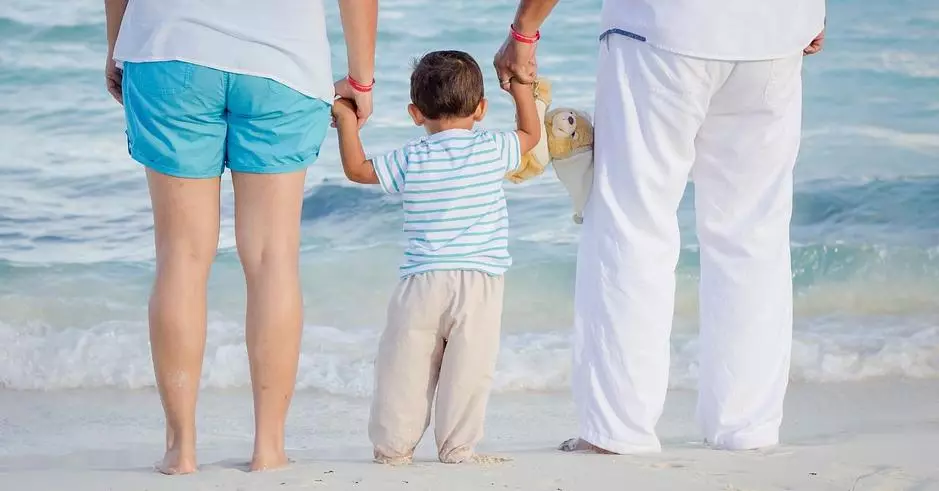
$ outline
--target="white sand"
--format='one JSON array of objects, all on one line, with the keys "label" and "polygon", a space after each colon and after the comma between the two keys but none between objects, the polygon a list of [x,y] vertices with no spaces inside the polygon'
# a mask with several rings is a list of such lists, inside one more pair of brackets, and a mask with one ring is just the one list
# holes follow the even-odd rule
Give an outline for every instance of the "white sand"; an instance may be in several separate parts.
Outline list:
[{"label": "white sand", "polygon": [[153,473],[151,464],[161,456],[162,422],[158,399],[153,391],[83,391],[46,393],[0,390],[0,490],[290,490],[294,489],[433,490],[758,490],[939,490],[939,380],[909,382],[891,381],[792,387],[788,403],[783,445],[770,450],[734,453],[710,450],[701,446],[692,420],[694,393],[673,391],[659,429],[666,449],[661,454],[644,456],[568,455],[552,450],[560,441],[575,434],[573,411],[568,394],[532,394],[495,397],[491,405],[487,437],[481,449],[514,459],[505,464],[449,466],[433,462],[432,438],[425,438],[416,465],[393,468],[372,464],[365,430],[367,400],[338,398],[310,392],[298,393],[291,415],[288,446],[295,463],[286,470],[251,475],[243,470],[250,451],[251,399],[246,391],[205,391],[200,400],[200,472],[191,476],[167,477]]}]

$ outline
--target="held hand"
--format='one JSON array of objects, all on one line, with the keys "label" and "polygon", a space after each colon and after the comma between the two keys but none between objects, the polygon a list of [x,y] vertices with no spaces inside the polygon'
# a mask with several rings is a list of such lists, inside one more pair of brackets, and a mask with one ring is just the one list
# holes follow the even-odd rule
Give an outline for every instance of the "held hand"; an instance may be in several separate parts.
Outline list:
[{"label": "held hand", "polygon": [[358,119],[355,103],[351,99],[341,98],[335,100],[332,107],[333,126],[336,127],[344,121],[355,121],[357,125]]},{"label": "held hand", "polygon": [[804,57],[805,56],[816,54],[822,51],[824,45],[825,35],[825,31],[823,28],[822,32],[803,50]]},{"label": "held hand", "polygon": [[367,92],[356,91],[349,83],[347,79],[343,78],[335,83],[335,93],[340,99],[335,102],[339,102],[343,99],[347,99],[352,101],[355,115],[357,119],[358,127],[361,128],[372,114],[372,95],[371,91]]},{"label": "held hand", "polygon": [[537,69],[535,44],[524,43],[517,41],[510,35],[495,56],[494,65],[502,90],[509,91],[512,78],[523,84],[531,84],[535,81]]},{"label": "held hand", "polygon": [[517,99],[519,98],[534,99],[534,85],[527,83],[523,83],[516,78],[511,80],[508,90],[512,97]]},{"label": "held hand", "polygon": [[119,104],[123,105],[122,82],[123,75],[122,70],[117,67],[116,62],[109,53],[106,63],[105,74],[106,89],[110,94]]}]

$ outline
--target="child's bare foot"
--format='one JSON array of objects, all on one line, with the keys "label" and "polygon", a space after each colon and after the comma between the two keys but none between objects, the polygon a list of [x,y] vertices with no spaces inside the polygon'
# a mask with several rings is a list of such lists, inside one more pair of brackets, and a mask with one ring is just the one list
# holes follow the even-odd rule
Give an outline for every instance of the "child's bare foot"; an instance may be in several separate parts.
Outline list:
[{"label": "child's bare foot", "polygon": [[401,456],[393,457],[382,454],[376,451],[374,454],[374,459],[373,459],[375,463],[383,464],[393,466],[408,465],[412,463],[413,459],[413,453]]},{"label": "child's bare foot", "polygon": [[616,454],[615,453],[596,446],[580,438],[572,438],[562,443],[558,448],[560,450],[564,452],[577,452],[610,455]]},{"label": "child's bare foot", "polygon": [[194,473],[197,469],[196,460],[193,452],[182,453],[179,448],[170,448],[166,450],[163,460],[155,465],[155,470],[166,475],[178,475]]},{"label": "child's bare foot", "polygon": [[255,472],[275,470],[285,467],[290,463],[283,448],[278,450],[255,450],[249,468],[251,472]]}]

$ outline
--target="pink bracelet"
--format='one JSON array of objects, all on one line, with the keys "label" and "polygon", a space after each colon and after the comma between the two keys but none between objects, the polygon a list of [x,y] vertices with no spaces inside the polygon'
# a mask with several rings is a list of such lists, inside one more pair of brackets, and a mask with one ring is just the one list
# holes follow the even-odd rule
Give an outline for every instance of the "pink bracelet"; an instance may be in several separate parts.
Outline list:
[{"label": "pink bracelet", "polygon": [[521,33],[517,30],[514,25],[510,25],[510,29],[511,35],[514,40],[526,44],[533,44],[537,43],[540,39],[540,30],[536,32],[534,36],[528,36]]},{"label": "pink bracelet", "polygon": [[353,90],[358,92],[363,93],[371,92],[375,84],[374,78],[370,84],[364,84],[347,75],[346,79]]}]

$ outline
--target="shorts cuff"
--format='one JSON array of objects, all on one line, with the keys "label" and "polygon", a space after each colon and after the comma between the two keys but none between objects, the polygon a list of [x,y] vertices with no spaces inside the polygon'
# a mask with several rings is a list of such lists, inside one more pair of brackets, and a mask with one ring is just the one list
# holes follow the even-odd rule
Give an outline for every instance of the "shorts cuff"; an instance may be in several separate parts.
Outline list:
[{"label": "shorts cuff", "polygon": [[173,177],[191,179],[206,179],[217,178],[221,176],[221,172],[217,173],[200,173],[186,172],[174,167],[167,166],[151,159],[146,158],[135,152],[131,152],[130,156],[137,162],[147,168],[159,173]]},{"label": "shorts cuff", "polygon": [[228,167],[232,172],[256,174],[282,174],[291,173],[304,170],[314,163],[318,160],[318,156],[315,156],[302,162],[285,164],[263,166],[253,165],[242,165],[229,163]]}]

